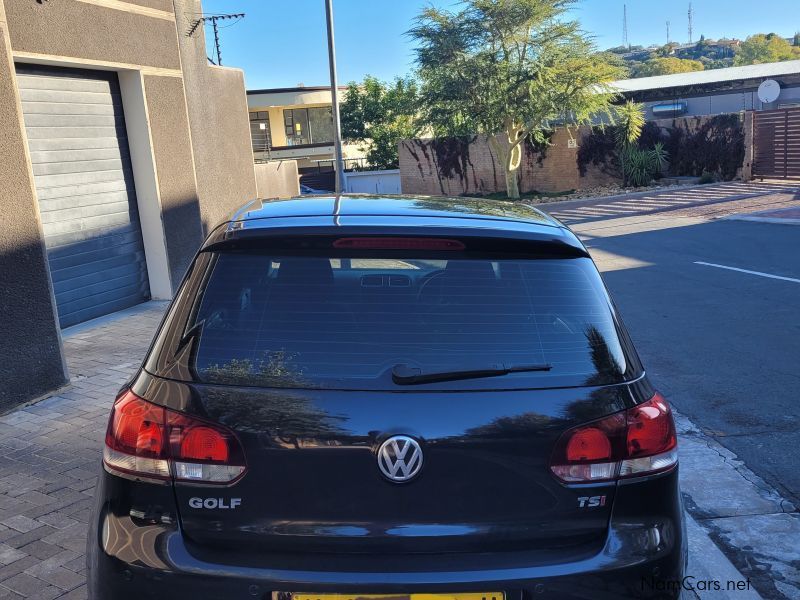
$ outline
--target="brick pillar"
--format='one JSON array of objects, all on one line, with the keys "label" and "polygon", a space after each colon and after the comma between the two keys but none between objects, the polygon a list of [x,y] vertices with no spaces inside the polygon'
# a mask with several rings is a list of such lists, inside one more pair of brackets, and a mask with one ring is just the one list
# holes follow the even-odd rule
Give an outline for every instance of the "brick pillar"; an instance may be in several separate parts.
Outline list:
[{"label": "brick pillar", "polygon": [[747,181],[752,180],[752,164],[754,156],[754,111],[750,110],[744,112],[744,139],[745,151],[742,169],[742,180]]}]

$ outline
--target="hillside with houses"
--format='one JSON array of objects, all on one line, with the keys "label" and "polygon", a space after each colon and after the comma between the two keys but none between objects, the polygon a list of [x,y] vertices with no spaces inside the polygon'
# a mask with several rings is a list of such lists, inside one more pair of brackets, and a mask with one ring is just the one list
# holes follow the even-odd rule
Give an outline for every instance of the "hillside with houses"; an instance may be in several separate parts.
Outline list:
[{"label": "hillside with houses", "polygon": [[786,38],[773,33],[756,33],[743,40],[726,38],[708,39],[701,35],[697,42],[683,43],[671,42],[661,46],[620,46],[608,49],[604,54],[611,55],[620,65],[627,69],[631,78],[645,77],[757,64],[769,63],[800,59],[800,31],[792,37]]}]

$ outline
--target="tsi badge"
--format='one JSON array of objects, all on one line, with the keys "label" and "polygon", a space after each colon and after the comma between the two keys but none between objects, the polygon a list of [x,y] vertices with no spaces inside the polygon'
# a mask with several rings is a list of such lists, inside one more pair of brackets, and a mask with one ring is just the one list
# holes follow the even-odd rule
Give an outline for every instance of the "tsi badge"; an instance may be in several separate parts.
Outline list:
[{"label": "tsi badge", "polygon": [[241,505],[241,498],[232,498],[228,499],[224,498],[205,498],[193,497],[189,499],[189,507],[196,509],[234,509]]},{"label": "tsi badge", "polygon": [[605,506],[606,500],[606,495],[601,496],[583,497],[579,497],[578,500],[579,508],[589,508],[596,507]]}]

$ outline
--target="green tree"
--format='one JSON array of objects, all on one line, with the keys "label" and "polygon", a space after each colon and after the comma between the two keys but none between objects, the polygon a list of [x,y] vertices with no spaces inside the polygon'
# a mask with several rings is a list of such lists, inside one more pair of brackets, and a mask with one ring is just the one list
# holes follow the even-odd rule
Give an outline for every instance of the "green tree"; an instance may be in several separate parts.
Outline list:
[{"label": "green tree", "polygon": [[800,47],[793,46],[786,40],[780,36],[773,34],[755,34],[747,38],[741,45],[734,58],[734,65],[742,65],[759,64],[789,60],[800,59]]},{"label": "green tree", "polygon": [[361,84],[353,82],[349,84],[341,108],[342,138],[347,141],[361,144],[367,160],[371,166],[382,169],[398,168],[398,144],[400,140],[417,137],[420,132],[420,126],[418,116],[418,97],[417,85],[413,80],[397,78],[393,83],[382,82],[371,76],[367,76]]},{"label": "green tree", "polygon": [[609,83],[625,75],[621,69],[598,58],[592,40],[580,30],[578,24],[566,18],[574,0],[464,0],[459,11],[451,11],[431,7],[424,9],[409,33],[415,42],[423,115],[435,135],[485,134],[504,169],[507,196],[519,199],[518,171],[526,138],[541,144],[548,140],[548,131],[559,125],[572,126],[591,122],[594,115],[609,114],[613,93]]},{"label": "green tree", "polygon": [[800,47],[800,31],[799,31],[795,33],[793,37],[793,41],[792,45],[795,47]]},{"label": "green tree", "polygon": [[702,62],[696,60],[675,58],[676,57],[657,57],[646,61],[636,70],[636,77],[642,77],[699,71],[704,70],[704,66]]},{"label": "green tree", "polygon": [[632,71],[628,62],[618,54],[610,50],[596,53],[595,55],[597,59],[618,68],[620,72],[619,75],[620,78],[627,78],[631,76]]},{"label": "green tree", "polygon": [[664,57],[668,57],[674,54],[678,44],[674,42],[670,42],[656,49],[653,53],[657,56]]}]

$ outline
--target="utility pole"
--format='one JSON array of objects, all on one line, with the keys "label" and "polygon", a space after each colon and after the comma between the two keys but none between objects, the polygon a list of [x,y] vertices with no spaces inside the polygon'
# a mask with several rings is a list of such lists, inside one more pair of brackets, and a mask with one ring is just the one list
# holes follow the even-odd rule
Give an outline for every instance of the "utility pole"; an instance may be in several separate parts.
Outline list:
[{"label": "utility pole", "polygon": [[628,35],[627,14],[627,6],[625,3],[623,6],[623,40],[622,45],[630,50],[630,47]]},{"label": "utility pole", "polygon": [[692,43],[693,35],[693,13],[692,4],[690,1],[688,12],[688,39],[689,43]]},{"label": "utility pole", "polygon": [[670,35],[670,21],[666,21],[666,31],[667,41],[667,45],[669,45],[671,40]]},{"label": "utility pole", "polygon": [[332,102],[332,115],[334,127],[334,152],[335,174],[335,194],[342,194],[344,181],[344,167],[342,153],[341,128],[339,110],[338,87],[335,52],[334,31],[332,0],[325,0],[327,23],[327,32],[329,61],[330,79]]},{"label": "utility pole", "polygon": [[236,14],[226,14],[206,16],[200,18],[195,21],[189,31],[187,36],[191,37],[201,23],[211,22],[213,30],[216,55],[217,60],[216,65],[222,65],[221,53],[221,49],[217,21],[231,19],[240,19],[245,17],[245,13],[238,13]]}]

